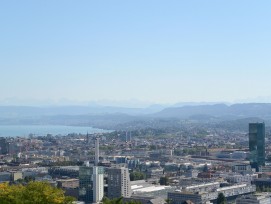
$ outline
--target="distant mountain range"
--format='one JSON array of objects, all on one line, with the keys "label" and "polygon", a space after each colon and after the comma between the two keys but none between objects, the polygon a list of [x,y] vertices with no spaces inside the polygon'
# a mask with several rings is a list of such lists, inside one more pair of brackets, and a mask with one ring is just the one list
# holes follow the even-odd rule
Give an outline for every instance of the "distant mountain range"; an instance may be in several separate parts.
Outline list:
[{"label": "distant mountain range", "polygon": [[271,118],[271,103],[250,103],[248,104],[239,104],[227,105],[223,104],[205,105],[192,106],[176,107],[167,108],[157,113],[153,114],[154,117],[169,118],[183,118],[181,119],[189,118],[195,116],[215,117],[227,119],[234,119],[250,117],[256,117],[267,118],[267,119]]},{"label": "distant mountain range", "polygon": [[151,114],[160,111],[164,109],[164,107],[159,105],[154,105],[146,108],[130,108],[122,107],[100,106],[50,106],[44,107],[22,106],[0,106],[0,118],[12,118],[31,117],[44,116],[67,115],[97,115],[116,114],[116,113],[132,115],[140,115]]},{"label": "distant mountain range", "polygon": [[218,123],[223,126],[226,126],[234,121],[235,124],[242,123],[244,126],[245,122],[265,121],[270,125],[271,117],[271,103],[250,103],[246,104],[235,104],[231,105],[221,104],[185,105],[181,104],[170,107],[164,108],[164,106],[158,105],[151,106],[147,108],[129,108],[102,106],[97,106],[93,107],[89,106],[66,106],[38,107],[16,106],[0,106],[0,125],[23,124],[38,124],[77,125],[90,126],[108,129],[134,127],[157,127],[162,126],[164,127],[172,125],[177,126],[181,120],[186,120],[201,123]]}]

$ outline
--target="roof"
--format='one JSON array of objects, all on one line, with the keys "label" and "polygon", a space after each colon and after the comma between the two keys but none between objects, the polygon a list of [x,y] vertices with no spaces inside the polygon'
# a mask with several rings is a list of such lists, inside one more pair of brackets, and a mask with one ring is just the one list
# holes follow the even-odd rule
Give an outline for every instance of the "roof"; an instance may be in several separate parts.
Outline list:
[{"label": "roof", "polygon": [[145,193],[150,192],[158,191],[162,190],[169,189],[172,187],[168,186],[148,186],[150,187],[145,187],[141,188],[139,187],[133,190],[135,192],[147,192]]}]

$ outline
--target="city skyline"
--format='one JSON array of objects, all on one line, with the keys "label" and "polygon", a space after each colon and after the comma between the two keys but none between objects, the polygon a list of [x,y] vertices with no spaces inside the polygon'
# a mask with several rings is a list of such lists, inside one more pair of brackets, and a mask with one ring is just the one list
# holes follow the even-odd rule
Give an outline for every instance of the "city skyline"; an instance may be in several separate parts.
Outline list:
[{"label": "city skyline", "polygon": [[232,102],[249,99],[253,102],[271,102],[269,92],[270,82],[269,77],[271,73],[269,56],[271,44],[270,14],[269,10],[271,3],[267,1],[229,1],[221,2],[211,1],[207,2],[195,1],[184,2],[176,1],[167,2],[159,1],[145,1],[129,2],[125,1],[111,2],[103,2],[83,1],[79,3],[70,1],[46,2],[30,1],[26,2],[0,2],[0,24],[2,29],[0,43],[0,66],[2,70],[0,77],[0,101],[8,101],[15,98],[19,101],[50,101],[57,102],[63,99],[80,102],[105,100],[112,101],[125,101],[134,99],[150,103],[207,102]]}]

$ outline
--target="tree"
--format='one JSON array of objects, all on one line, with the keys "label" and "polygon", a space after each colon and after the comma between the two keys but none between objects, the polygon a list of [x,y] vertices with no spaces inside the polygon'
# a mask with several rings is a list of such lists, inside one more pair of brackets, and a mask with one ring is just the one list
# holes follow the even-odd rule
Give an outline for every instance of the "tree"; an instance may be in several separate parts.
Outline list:
[{"label": "tree", "polygon": [[118,198],[110,199],[106,197],[105,197],[102,199],[102,203],[105,204],[122,204],[122,201],[123,197]]},{"label": "tree", "polygon": [[169,185],[169,178],[166,176],[162,177],[160,177],[160,182],[159,180],[160,185]]},{"label": "tree", "polygon": [[226,204],[227,202],[226,198],[223,193],[219,193],[218,196],[217,200],[217,204]]},{"label": "tree", "polygon": [[131,200],[133,201],[126,202],[125,204],[143,204],[139,201]]},{"label": "tree", "polygon": [[[115,198],[114,199],[110,199],[106,197],[105,196],[102,200],[102,203],[105,204],[123,204],[123,197]],[[125,203],[126,204],[141,204],[141,202],[133,200],[130,201]]]},{"label": "tree", "polygon": [[130,180],[132,181],[141,180],[145,178],[145,174],[141,172],[135,171],[137,172],[131,172],[130,175]]},{"label": "tree", "polygon": [[206,163],[203,168],[203,172],[208,172],[209,170],[208,165]]},{"label": "tree", "polygon": [[35,182],[31,181],[26,185],[24,186],[20,184],[16,185],[9,185],[8,183],[4,183],[0,184],[0,203],[3,204],[8,204],[12,203],[21,204],[37,204],[35,203],[44,204],[71,204],[74,200],[74,198],[70,197],[66,197],[63,190],[56,188],[45,182]]},{"label": "tree", "polygon": [[187,200],[182,203],[183,204],[194,204],[192,201],[188,200]]},{"label": "tree", "polygon": [[155,145],[150,145],[149,148],[149,150],[156,150],[157,149]]},{"label": "tree", "polygon": [[165,199],[166,204],[171,204],[172,202],[172,200],[170,199]]}]

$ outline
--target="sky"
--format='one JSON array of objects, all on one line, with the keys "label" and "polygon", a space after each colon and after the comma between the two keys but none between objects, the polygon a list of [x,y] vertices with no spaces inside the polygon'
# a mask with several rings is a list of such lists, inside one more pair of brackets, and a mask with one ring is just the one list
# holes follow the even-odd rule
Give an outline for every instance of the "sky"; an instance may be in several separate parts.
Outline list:
[{"label": "sky", "polygon": [[138,0],[134,1],[118,0],[91,1],[87,0],[74,1],[68,0],[25,1],[5,0],[0,2],[0,101],[10,103],[51,101],[55,102],[74,101],[78,102],[95,101],[139,101],[149,103],[166,103],[211,101],[216,102],[257,101],[271,102],[271,11],[271,1],[237,0],[168,0]]}]

